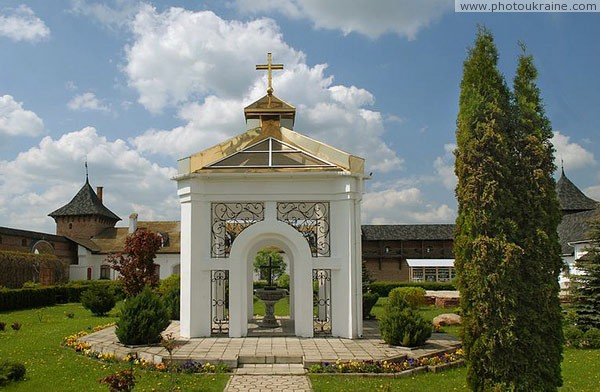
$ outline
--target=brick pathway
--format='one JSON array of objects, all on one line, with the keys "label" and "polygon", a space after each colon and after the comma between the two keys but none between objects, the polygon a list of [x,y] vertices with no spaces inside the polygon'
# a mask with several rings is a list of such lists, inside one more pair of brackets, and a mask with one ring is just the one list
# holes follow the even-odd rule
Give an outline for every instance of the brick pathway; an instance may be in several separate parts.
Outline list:
[{"label": "brick pathway", "polygon": [[225,389],[225,392],[241,391],[264,392],[276,391],[305,392],[311,391],[310,381],[305,374],[305,370],[301,364],[251,364],[243,365],[234,371],[234,375],[230,379]]}]

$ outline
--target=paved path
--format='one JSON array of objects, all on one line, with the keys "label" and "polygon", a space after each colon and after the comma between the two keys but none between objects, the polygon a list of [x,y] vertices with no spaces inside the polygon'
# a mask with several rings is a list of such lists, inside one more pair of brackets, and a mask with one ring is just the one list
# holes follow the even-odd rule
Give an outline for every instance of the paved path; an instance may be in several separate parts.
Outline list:
[{"label": "paved path", "polygon": [[256,365],[252,365],[245,365],[235,370],[226,387],[224,392],[244,391],[245,392],[269,392],[273,391],[300,392],[308,392],[312,390],[309,379],[305,374],[305,370],[301,364],[286,364]]}]

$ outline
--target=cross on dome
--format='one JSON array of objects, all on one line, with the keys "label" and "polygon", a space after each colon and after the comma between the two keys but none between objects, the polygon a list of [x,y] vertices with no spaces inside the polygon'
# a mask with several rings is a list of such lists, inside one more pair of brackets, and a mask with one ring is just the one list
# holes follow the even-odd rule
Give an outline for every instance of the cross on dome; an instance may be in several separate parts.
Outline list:
[{"label": "cross on dome", "polygon": [[267,93],[270,97],[273,93],[272,82],[272,70],[282,70],[283,68],[283,64],[273,64],[272,61],[272,54],[269,52],[267,56],[268,59],[267,64],[256,65],[256,70],[267,70],[268,82],[268,86]]}]

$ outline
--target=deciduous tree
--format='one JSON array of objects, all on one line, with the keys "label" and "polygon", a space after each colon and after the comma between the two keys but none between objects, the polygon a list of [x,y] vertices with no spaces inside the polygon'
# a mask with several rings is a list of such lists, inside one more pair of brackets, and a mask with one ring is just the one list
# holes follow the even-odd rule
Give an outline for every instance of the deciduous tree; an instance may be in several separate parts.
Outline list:
[{"label": "deciduous tree", "polygon": [[135,296],[143,290],[145,286],[156,287],[158,283],[159,279],[155,272],[156,265],[154,261],[157,252],[161,246],[161,240],[158,235],[142,229],[138,229],[127,237],[125,243],[124,252],[114,255],[109,255],[107,260],[111,265],[120,275],[119,279],[123,280],[123,288],[127,296]]}]

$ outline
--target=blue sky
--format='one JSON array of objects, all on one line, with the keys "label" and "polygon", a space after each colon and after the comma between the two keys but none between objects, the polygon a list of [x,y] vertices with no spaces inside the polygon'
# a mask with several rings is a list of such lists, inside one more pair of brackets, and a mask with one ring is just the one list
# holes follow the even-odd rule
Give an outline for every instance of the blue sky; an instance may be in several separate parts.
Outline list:
[{"label": "blue sky", "polygon": [[253,69],[272,51],[274,62],[285,64],[284,71],[274,71],[275,94],[298,108],[295,130],[367,159],[367,172],[374,172],[363,199],[363,223],[453,223],[456,213],[452,151],[463,61],[475,37],[478,22],[493,31],[500,56],[499,66],[511,86],[521,41],[525,42],[539,70],[539,84],[554,131],[558,163],[563,159],[567,175],[588,195],[600,201],[599,143],[597,126],[600,122],[600,31],[599,14],[549,13],[455,14],[453,1],[433,0],[425,2],[390,0],[370,1],[258,0],[145,2],[125,0],[100,2],[80,0],[3,1],[0,5],[0,219],[1,226],[53,232],[55,223],[46,214],[68,202],[85,181],[84,160],[89,162],[91,186],[104,186],[105,204],[124,220],[134,210],[142,220],[178,220],[179,208],[173,177],[177,160],[244,131],[243,107],[266,93],[266,75]]}]

